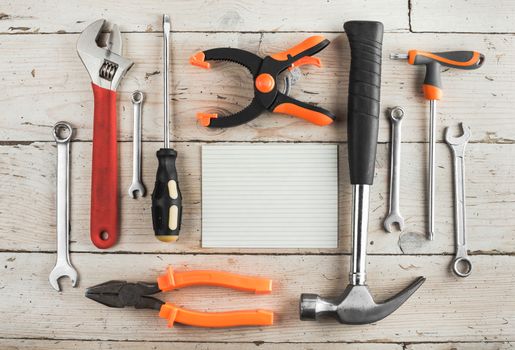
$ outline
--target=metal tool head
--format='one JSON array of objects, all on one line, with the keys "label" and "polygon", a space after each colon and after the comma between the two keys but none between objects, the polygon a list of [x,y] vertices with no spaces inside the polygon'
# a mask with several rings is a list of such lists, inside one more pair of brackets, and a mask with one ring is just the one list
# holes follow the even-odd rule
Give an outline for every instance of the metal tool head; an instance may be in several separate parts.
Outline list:
[{"label": "metal tool head", "polygon": [[77,51],[91,78],[92,82],[101,87],[115,91],[124,75],[132,67],[133,62],[121,56],[122,46],[121,34],[117,25],[113,25],[105,47],[99,46],[98,40],[102,31],[106,24],[106,20],[100,19],[89,25],[80,35],[77,44]]},{"label": "metal tool head", "polygon": [[161,291],[156,283],[144,283],[146,282],[131,283],[124,281],[113,280],[88,288],[85,294],[86,297],[107,306],[117,308],[123,308],[127,306],[132,306],[138,309],[146,308],[159,310],[163,302],[155,298],[147,296]]},{"label": "metal tool head", "polygon": [[471,136],[471,132],[470,127],[463,125],[463,123],[459,123],[460,127],[462,131],[461,135],[457,137],[451,135],[451,131],[449,127],[448,126],[445,130],[445,138],[446,142],[450,145],[455,145],[457,146],[465,144],[468,142]]},{"label": "metal tool head", "polygon": [[389,114],[390,119],[395,122],[401,121],[403,118],[405,113],[402,107],[398,106],[397,106],[390,109]]},{"label": "metal tool head", "polygon": [[146,194],[146,189],[144,185],[139,181],[135,181],[137,182],[133,182],[129,188],[128,192],[130,196],[134,199],[138,197],[144,197]]},{"label": "metal tool head", "polygon": [[61,291],[60,286],[58,280],[62,277],[69,277],[72,283],[72,287],[76,287],[78,280],[78,274],[74,267],[67,263],[61,262],[63,263],[57,263],[51,272],[49,276],[49,281],[51,285],[56,291]]},{"label": "metal tool head", "polygon": [[300,304],[300,316],[301,320],[315,320],[320,316],[330,316],[335,317],[341,324],[369,324],[380,320],[388,316],[400,307],[425,281],[425,277],[419,277],[409,286],[393,297],[381,303],[376,303],[366,285],[357,285],[349,284],[342,295],[336,299],[325,299],[315,294],[302,294]]},{"label": "metal tool head", "polygon": [[400,231],[403,231],[404,227],[404,219],[400,214],[393,212],[391,212],[385,219],[383,224],[386,231],[390,233],[392,232],[392,226],[395,224],[399,225],[398,226]]}]

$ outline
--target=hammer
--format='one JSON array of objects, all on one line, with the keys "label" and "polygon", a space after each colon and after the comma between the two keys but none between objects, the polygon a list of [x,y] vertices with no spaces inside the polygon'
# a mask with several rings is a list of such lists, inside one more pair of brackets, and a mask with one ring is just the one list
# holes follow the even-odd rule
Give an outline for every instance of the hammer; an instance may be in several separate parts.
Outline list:
[{"label": "hammer", "polygon": [[300,307],[300,320],[316,320],[319,316],[328,315],[335,317],[341,324],[368,324],[381,320],[399,308],[425,281],[425,277],[419,277],[409,286],[393,297],[381,303],[375,303],[366,283],[366,254],[368,227],[369,199],[369,190],[373,182],[377,144],[380,107],[381,57],[383,26],[381,22],[365,21],[349,21],[343,25],[349,40],[351,51],[351,63],[349,81],[348,112],[348,145],[350,177],[352,186],[352,258],[349,284],[341,296],[335,299],[326,299],[314,294],[301,294]]}]

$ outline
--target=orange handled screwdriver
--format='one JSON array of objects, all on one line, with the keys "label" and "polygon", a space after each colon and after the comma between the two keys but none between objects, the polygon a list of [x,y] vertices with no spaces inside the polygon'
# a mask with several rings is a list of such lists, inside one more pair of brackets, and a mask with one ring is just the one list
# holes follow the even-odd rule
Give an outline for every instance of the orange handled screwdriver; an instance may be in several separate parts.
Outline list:
[{"label": "orange handled screwdriver", "polygon": [[429,201],[428,205],[429,227],[428,237],[430,240],[434,239],[435,175],[435,132],[436,100],[440,100],[442,96],[441,69],[442,66],[467,70],[472,70],[481,67],[484,62],[484,55],[475,51],[458,51],[438,52],[434,53],[416,50],[411,50],[406,54],[401,54],[397,53],[389,55],[391,59],[407,59],[410,65],[426,65],[426,73],[423,85],[423,89],[424,97],[430,101],[430,132],[429,165],[428,174],[429,180],[428,185]]}]

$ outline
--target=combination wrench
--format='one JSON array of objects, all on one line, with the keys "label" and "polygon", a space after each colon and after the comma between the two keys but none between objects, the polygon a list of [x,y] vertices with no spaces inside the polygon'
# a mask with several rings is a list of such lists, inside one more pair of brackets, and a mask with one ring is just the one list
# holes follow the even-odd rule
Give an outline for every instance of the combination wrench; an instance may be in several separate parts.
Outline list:
[{"label": "combination wrench", "polygon": [[469,126],[464,126],[461,122],[462,135],[458,137],[453,137],[450,133],[450,129],[446,127],[445,134],[445,139],[452,151],[454,161],[454,182],[455,204],[455,226],[456,242],[455,257],[452,264],[452,270],[457,276],[464,277],[469,276],[472,271],[472,264],[467,255],[466,226],[465,191],[465,183],[464,179],[465,173],[465,166],[464,162],[465,148],[471,136],[471,132]]},{"label": "combination wrench", "polygon": [[61,277],[69,277],[72,282],[72,286],[76,287],[78,279],[78,273],[71,264],[69,254],[69,235],[70,231],[69,216],[69,144],[73,131],[71,125],[65,122],[58,122],[53,129],[53,136],[57,144],[57,180],[56,209],[57,233],[57,257],[55,266],[49,276],[49,282],[55,290],[60,291],[60,287],[58,281]]},{"label": "combination wrench", "polygon": [[133,174],[132,183],[128,191],[129,195],[133,198],[136,198],[136,193],[139,193],[140,197],[144,197],[146,193],[146,189],[141,180],[141,125],[142,107],[144,96],[141,91],[134,91],[131,98],[133,106],[134,121],[133,130]]},{"label": "combination wrench", "polygon": [[398,106],[391,109],[389,113],[389,118],[391,123],[392,131],[391,153],[390,172],[390,189],[389,212],[383,223],[386,231],[391,232],[393,224],[397,223],[398,227],[402,232],[404,225],[404,218],[401,216],[399,207],[400,187],[400,173],[401,151],[401,125],[404,114],[404,110]]}]

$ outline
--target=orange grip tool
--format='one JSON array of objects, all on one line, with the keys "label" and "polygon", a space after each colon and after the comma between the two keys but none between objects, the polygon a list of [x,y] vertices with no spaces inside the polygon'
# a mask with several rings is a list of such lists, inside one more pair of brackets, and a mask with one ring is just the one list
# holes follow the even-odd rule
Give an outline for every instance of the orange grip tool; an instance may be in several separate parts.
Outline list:
[{"label": "orange grip tool", "polygon": [[180,308],[171,303],[165,303],[161,308],[159,314],[160,317],[168,320],[168,327],[172,328],[175,322],[191,326],[213,328],[218,328],[244,326],[266,326],[273,325],[273,321],[274,317],[273,312],[266,310],[245,310],[225,312],[201,312]]},{"label": "orange grip tool", "polygon": [[159,311],[159,316],[168,320],[168,326],[171,327],[176,323],[200,327],[216,328],[242,326],[267,326],[273,324],[274,315],[272,311],[258,309],[254,310],[240,310],[225,312],[202,312],[181,308],[172,303],[166,303],[149,295],[185,287],[203,285],[223,287],[248,292],[253,292],[257,294],[266,294],[272,292],[272,281],[265,278],[246,276],[227,272],[210,270],[198,270],[182,272],[175,272],[172,267],[168,267],[167,272],[157,278],[157,282],[151,283],[140,282],[136,283],[131,283],[123,281],[111,281],[88,288],[85,296],[107,306],[121,308],[127,306],[133,306],[138,309],[144,308],[153,309]]},{"label": "orange grip tool", "polygon": [[426,65],[426,73],[422,88],[425,97],[429,102],[430,109],[429,138],[429,167],[428,175],[429,179],[427,193],[428,191],[428,240],[434,240],[434,222],[436,186],[435,160],[436,146],[436,101],[441,99],[443,95],[441,79],[441,66],[469,70],[477,69],[482,66],[485,60],[484,54],[474,51],[459,51],[437,52],[433,53],[419,50],[411,50],[406,54],[398,53],[389,55],[391,59],[406,59],[410,65]]},{"label": "orange grip tool", "polygon": [[460,69],[469,70],[477,69],[483,65],[485,57],[481,53],[474,51],[457,51],[437,52],[433,53],[419,50],[411,50],[406,54],[392,54],[391,59],[407,59],[409,64],[416,65],[426,65],[426,73],[423,85],[423,90],[425,98],[429,100],[438,100],[442,98],[441,67],[443,66]]},{"label": "orange grip tool", "polygon": [[287,70],[291,71],[305,65],[314,65],[321,68],[321,62],[319,58],[312,56],[325,48],[330,42],[321,36],[312,36],[289,49],[263,58],[247,51],[233,48],[217,48],[199,52],[190,57],[190,64],[203,68],[208,69],[212,66],[206,61],[221,60],[237,63],[247,68],[254,78],[254,98],[248,106],[239,112],[229,115],[220,115],[213,113],[198,113],[197,118],[200,124],[207,127],[229,127],[244,124],[254,119],[267,110],[273,112],[291,115],[305,120],[317,125],[322,126],[330,124],[334,121],[335,117],[332,113],[322,108],[296,100],[288,96],[289,86],[289,79],[287,84],[288,88],[283,92],[278,91],[277,81],[279,74]]}]

